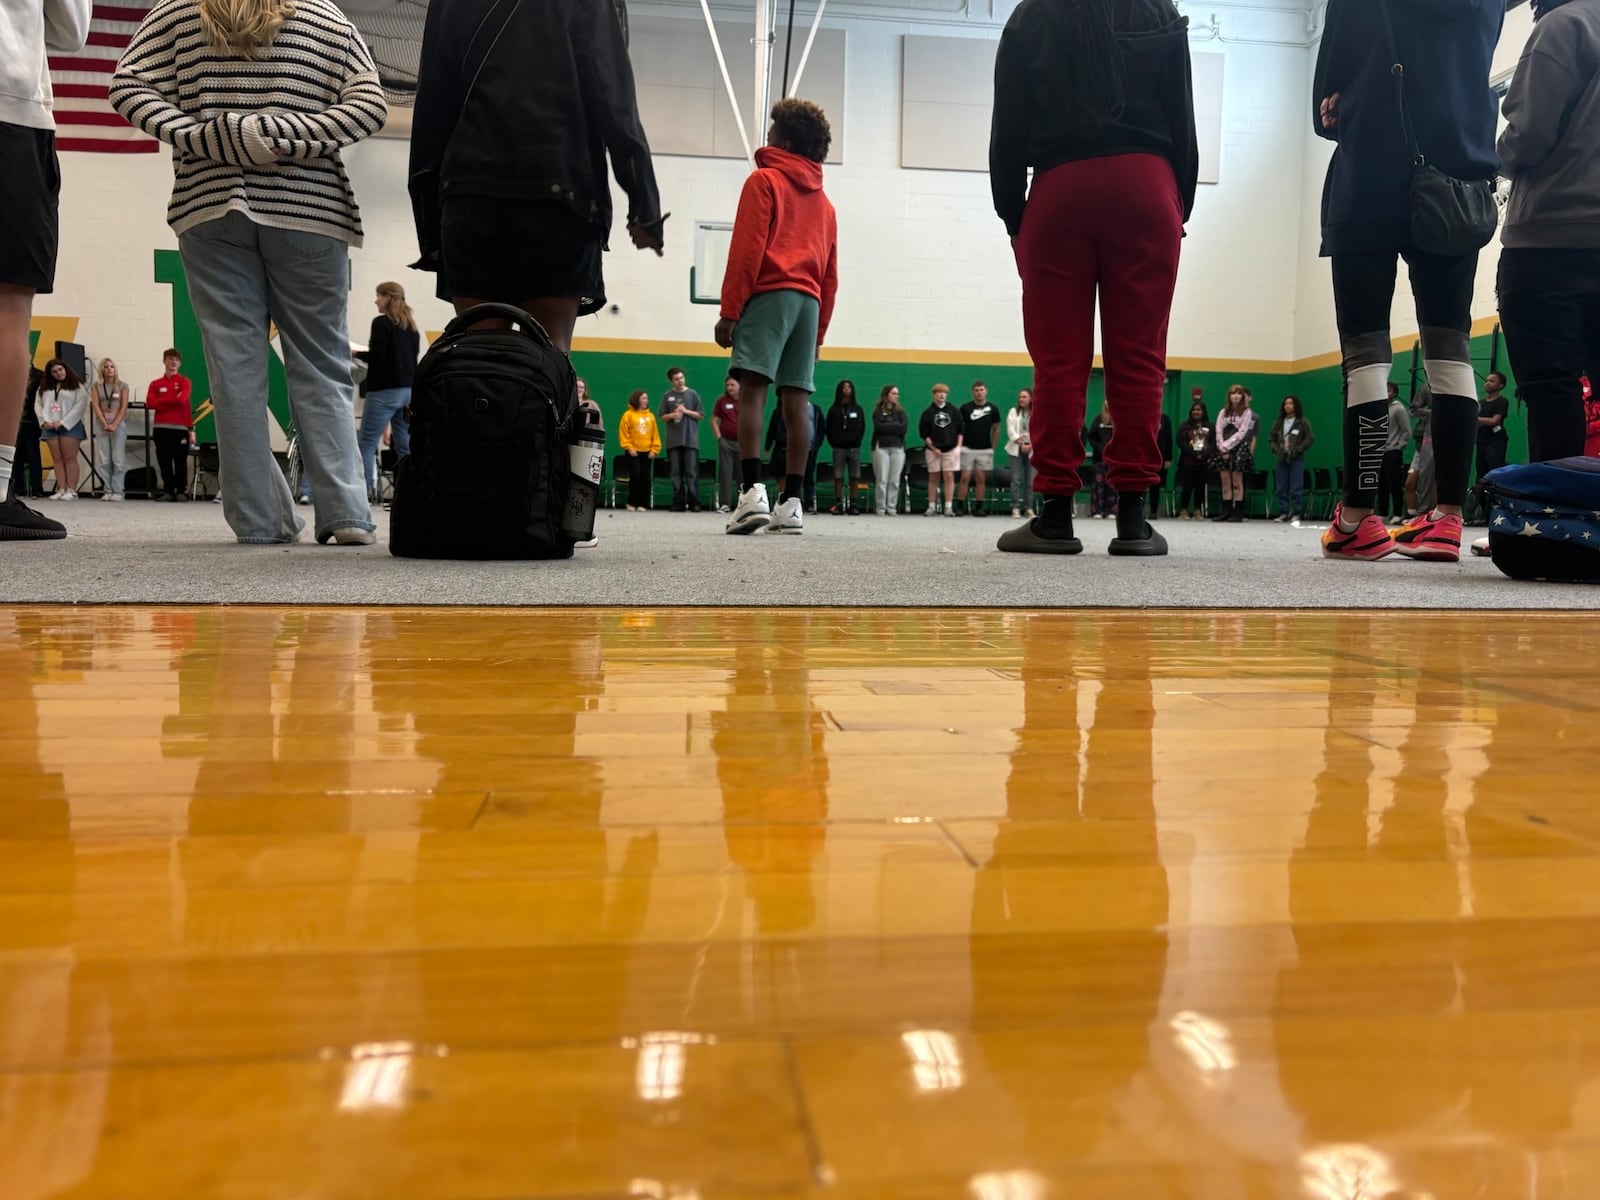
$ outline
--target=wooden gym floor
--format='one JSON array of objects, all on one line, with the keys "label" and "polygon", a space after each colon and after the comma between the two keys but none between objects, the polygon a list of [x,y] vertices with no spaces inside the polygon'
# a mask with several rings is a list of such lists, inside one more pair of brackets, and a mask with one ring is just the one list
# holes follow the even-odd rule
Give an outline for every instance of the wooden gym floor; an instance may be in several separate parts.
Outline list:
[{"label": "wooden gym floor", "polygon": [[1591,1200],[1600,1194],[1600,730],[1592,615],[1095,613],[0,608],[0,1197],[196,1198],[831,1197]]}]

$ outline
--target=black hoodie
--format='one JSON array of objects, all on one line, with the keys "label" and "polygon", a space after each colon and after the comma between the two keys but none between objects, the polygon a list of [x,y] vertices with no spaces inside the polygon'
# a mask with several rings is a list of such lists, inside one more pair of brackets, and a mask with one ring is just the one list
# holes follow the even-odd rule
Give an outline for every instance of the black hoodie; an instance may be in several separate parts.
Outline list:
[{"label": "black hoodie", "polygon": [[927,447],[946,453],[956,449],[964,434],[963,420],[959,411],[954,405],[947,403],[942,406],[933,403],[923,412],[919,424],[919,433]]},{"label": "black hoodie", "polygon": [[865,413],[853,397],[848,399],[836,400],[828,412],[826,422],[828,443],[833,449],[858,449],[864,440],[866,425]]},{"label": "black hoodie", "polygon": [[1076,134],[1059,116],[1066,106],[1060,87],[1062,62],[1069,60],[1053,10],[1065,0],[1023,0],[1008,20],[997,51],[989,169],[995,209],[1013,238],[1020,232],[1029,167],[1038,175],[1062,163],[1134,153],[1148,153],[1166,157],[1172,165],[1183,202],[1185,222],[1192,212],[1198,180],[1198,146],[1193,105],[1187,18],[1181,17],[1170,0],[1114,0],[1114,27],[1123,57],[1125,102],[1122,111],[1089,136]]}]

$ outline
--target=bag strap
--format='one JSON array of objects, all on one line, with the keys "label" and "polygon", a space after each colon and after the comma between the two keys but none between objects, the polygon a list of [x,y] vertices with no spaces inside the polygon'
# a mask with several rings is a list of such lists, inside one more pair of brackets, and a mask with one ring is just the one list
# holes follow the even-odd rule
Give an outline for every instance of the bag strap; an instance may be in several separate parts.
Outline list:
[{"label": "bag strap", "polygon": [[554,348],[547,332],[536,318],[521,308],[510,304],[492,302],[477,305],[458,315],[445,328],[443,337],[454,337],[467,331],[480,322],[493,318],[509,321],[513,329],[519,330],[543,348]]},{"label": "bag strap", "polygon": [[1395,87],[1402,128],[1413,165],[1419,168],[1428,164],[1416,138],[1408,104],[1405,80],[1405,67],[1399,56],[1390,13],[1388,0],[1378,0],[1378,7],[1384,29],[1391,65],[1390,72],[1395,82]]}]

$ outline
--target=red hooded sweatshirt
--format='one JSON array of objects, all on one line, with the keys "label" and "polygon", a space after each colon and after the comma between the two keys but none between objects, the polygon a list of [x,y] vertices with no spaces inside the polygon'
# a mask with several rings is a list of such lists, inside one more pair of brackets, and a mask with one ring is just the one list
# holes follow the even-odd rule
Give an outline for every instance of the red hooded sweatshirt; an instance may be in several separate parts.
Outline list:
[{"label": "red hooded sweatshirt", "polygon": [[834,208],[822,191],[822,165],[790,151],[768,146],[756,151],[757,170],[747,178],[739,203],[721,295],[721,316],[737,322],[753,295],[782,290],[800,291],[819,302],[818,345],[822,344],[831,319],[837,287],[836,218]]}]

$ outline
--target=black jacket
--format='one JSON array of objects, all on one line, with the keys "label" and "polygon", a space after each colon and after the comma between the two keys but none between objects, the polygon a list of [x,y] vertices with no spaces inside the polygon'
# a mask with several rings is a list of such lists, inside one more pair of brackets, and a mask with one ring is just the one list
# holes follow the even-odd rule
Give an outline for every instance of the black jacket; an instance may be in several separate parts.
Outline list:
[{"label": "black jacket", "polygon": [[494,198],[558,200],[606,235],[613,222],[605,159],[608,151],[619,183],[629,200],[628,222],[652,226],[663,217],[649,148],[637,111],[634,82],[619,5],[600,0],[433,0],[428,7],[421,53],[411,142],[410,189],[422,258],[419,268],[437,269],[441,197],[449,191]]},{"label": "black jacket", "polygon": [[873,429],[872,446],[873,450],[904,448],[909,425],[909,417],[903,408],[887,409],[879,405],[873,412]]},{"label": "black jacket", "polygon": [[[1326,256],[1410,248],[1409,201],[1411,162],[1400,120],[1391,61],[1376,0],[1330,0],[1314,78],[1311,115],[1316,133],[1339,143],[1327,172],[1322,199],[1322,254]],[[1394,27],[1396,49],[1405,69],[1408,105],[1419,147],[1436,168],[1462,180],[1485,180],[1496,174],[1496,100],[1487,82],[1504,15],[1504,0],[1386,0]],[[1324,129],[1320,116],[1321,101],[1339,94],[1337,127]]]},{"label": "black jacket", "polygon": [[1122,111],[1089,137],[1075,134],[1058,116],[1067,105],[1061,96],[1062,62],[1071,60],[1063,45],[1064,34],[1051,15],[1060,0],[1022,0],[1007,23],[997,51],[990,151],[990,176],[995,209],[1013,238],[1020,232],[1029,166],[1037,176],[1062,163],[1141,152],[1165,156],[1173,166],[1187,221],[1192,212],[1198,182],[1198,146],[1193,105],[1187,18],[1180,16],[1170,0],[1115,0],[1114,23],[1125,67],[1125,102]]},{"label": "black jacket", "polygon": [[368,392],[408,388],[412,386],[420,351],[420,333],[415,329],[403,328],[381,314],[372,322],[367,359],[368,371],[366,386]]},{"label": "black jacket", "polygon": [[1177,439],[1180,466],[1195,467],[1206,465],[1208,460],[1214,449],[1212,428],[1209,420],[1198,422],[1189,419],[1179,427]]},{"label": "black jacket", "polygon": [[866,427],[865,413],[855,400],[836,402],[828,411],[826,421],[828,444],[835,449],[859,449],[865,437]]},{"label": "black jacket", "polygon": [[1111,422],[1101,422],[1098,416],[1086,424],[1083,434],[1084,443],[1092,460],[1097,463],[1101,461],[1113,435],[1114,427]]},{"label": "black jacket", "polygon": [[962,418],[958,409],[947,402],[942,408],[933,404],[922,414],[919,424],[919,433],[927,447],[946,453],[957,448],[964,431]]}]

